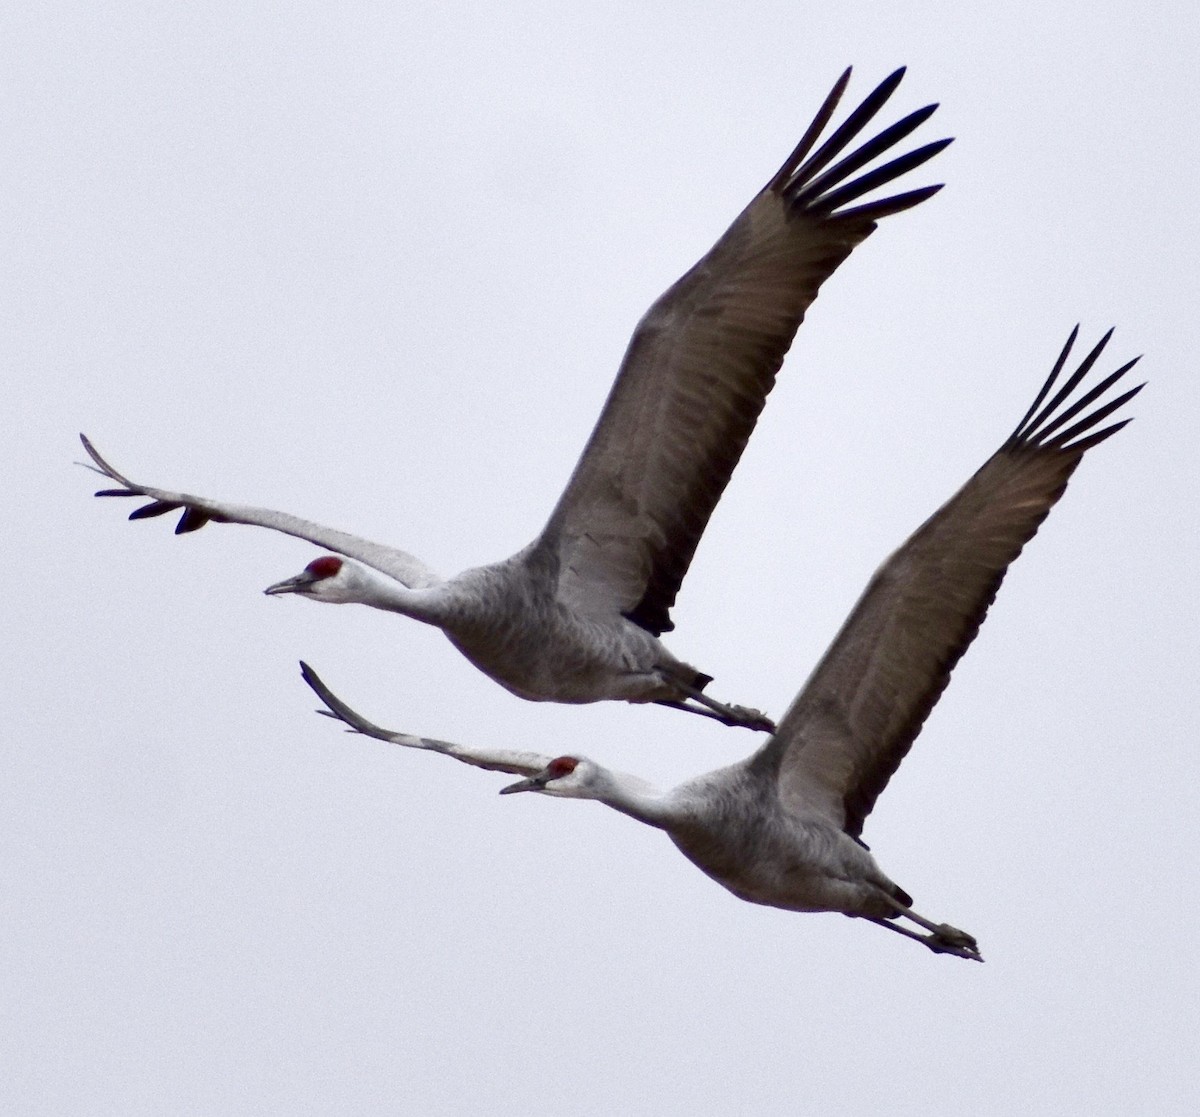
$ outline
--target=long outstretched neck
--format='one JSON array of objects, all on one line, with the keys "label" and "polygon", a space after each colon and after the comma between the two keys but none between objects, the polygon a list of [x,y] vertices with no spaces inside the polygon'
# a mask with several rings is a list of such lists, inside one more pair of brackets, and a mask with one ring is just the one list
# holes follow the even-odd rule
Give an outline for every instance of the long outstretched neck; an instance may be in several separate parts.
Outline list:
[{"label": "long outstretched neck", "polygon": [[669,830],[681,820],[680,805],[671,792],[663,792],[637,777],[597,767],[596,773],[587,790],[587,797],[595,799],[626,815],[653,827]]},{"label": "long outstretched neck", "polygon": [[327,555],[311,561],[300,574],[270,586],[264,591],[269,595],[297,594],[313,600],[336,604],[359,603],[387,611],[395,612],[444,628],[454,607],[453,594],[445,582],[427,583],[414,587],[406,585],[397,577],[388,575],[338,556]]},{"label": "long outstretched neck", "polygon": [[352,600],[379,609],[397,613],[438,626],[444,625],[449,615],[448,594],[443,583],[431,587],[411,588],[395,580],[365,569],[359,568],[354,579]]}]

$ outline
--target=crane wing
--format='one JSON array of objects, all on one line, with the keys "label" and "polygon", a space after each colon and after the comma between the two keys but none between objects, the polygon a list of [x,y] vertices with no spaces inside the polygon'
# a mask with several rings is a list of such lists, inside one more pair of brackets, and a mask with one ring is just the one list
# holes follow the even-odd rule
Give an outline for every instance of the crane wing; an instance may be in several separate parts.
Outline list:
[{"label": "crane wing", "polygon": [[551,757],[531,752],[475,748],[383,729],[368,721],[334,695],[311,667],[300,661],[302,677],[326,706],[326,710],[318,711],[345,723],[351,731],[387,742],[447,755],[464,763],[488,770],[528,776],[539,774],[551,763]]},{"label": "crane wing", "polygon": [[903,69],[890,76],[813,152],[847,85],[847,69],[784,165],[704,258],[653,304],[635,331],[599,421],[534,551],[556,557],[559,600],[593,616],[621,613],[656,635],[673,627],[668,614],[705,527],[747,443],[793,337],[822,284],[883,217],[915,206],[941,188],[934,185],[855,206],[849,204],[922,164],[951,142],[947,139],[925,145],[853,178],[862,168],[893,148],[929,117],[937,105],[920,109],[843,155],[900,84]]},{"label": "crane wing", "polygon": [[878,570],[841,630],[756,761],[777,764],[781,798],[790,809],[819,811],[857,838],[875,802],[908,751],[949,680],[950,673],[976,635],[1008,569],[1060,497],[1085,452],[1118,431],[1129,419],[1094,429],[1140,390],[1140,385],[1102,403],[1100,398],[1137,362],[1132,360],[1072,401],[1072,396],[1096,361],[1112,333],[1106,334],[1052,399],[1042,405],[1062,369],[1078,332],[1077,326],[1024,421],[983,467]]},{"label": "crane wing", "polygon": [[151,501],[130,514],[130,520],[155,517],[183,509],[174,532],[181,534],[197,530],[209,522],[236,523],[268,528],[312,543],[363,563],[411,588],[421,588],[438,584],[443,579],[413,556],[394,548],[376,543],[281,512],[233,504],[138,484],[123,476],[102,457],[85,435],[79,434],[83,447],[95,464],[89,468],[118,483],[121,488],[100,490],[95,495],[99,497],[145,497]]}]

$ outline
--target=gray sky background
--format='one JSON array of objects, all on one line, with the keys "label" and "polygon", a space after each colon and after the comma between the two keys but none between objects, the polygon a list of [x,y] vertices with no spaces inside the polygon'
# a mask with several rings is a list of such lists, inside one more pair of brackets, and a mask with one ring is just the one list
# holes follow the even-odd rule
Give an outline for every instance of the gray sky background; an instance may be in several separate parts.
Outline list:
[{"label": "gray sky background", "polygon": [[[1197,14],[1193,4],[756,3],[348,3],[333,5],[44,4],[9,12],[0,38],[5,192],[3,311],[7,676],[0,698],[0,1110],[13,1114],[913,1113],[1192,1113],[1197,1091],[1196,806],[1197,283]],[[496,797],[502,778],[345,735],[319,717],[295,666],[302,655],[349,701],[382,724],[454,740],[583,753],[665,785],[749,752],[756,737],[655,708],[540,706],[519,701],[472,669],[438,633],[401,618],[261,596],[317,552],[285,537],[219,525],[177,540],[165,520],[131,525],[80,468],[79,429],[135,479],[284,509],[408,548],[445,573],[510,554],[538,532],[594,421],[636,318],[712,242],[781,162],[846,63],[856,100],[899,63],[911,67],[892,115],[940,99],[928,137],[959,137],[918,182],[946,181],[936,200],[887,222],[828,285],[810,314],[681,594],[671,648],[716,676],[714,695],[782,712],[878,563],[983,461],[1022,415],[1074,322],[1088,343],[1116,324],[1106,368],[1145,351],[1135,423],[1093,454],[1005,584],[992,616],[865,831],[880,862],[928,914],[974,932],[988,963],[970,966],[838,915],[800,916],[741,904],[688,865],[663,836],[593,804]]]}]

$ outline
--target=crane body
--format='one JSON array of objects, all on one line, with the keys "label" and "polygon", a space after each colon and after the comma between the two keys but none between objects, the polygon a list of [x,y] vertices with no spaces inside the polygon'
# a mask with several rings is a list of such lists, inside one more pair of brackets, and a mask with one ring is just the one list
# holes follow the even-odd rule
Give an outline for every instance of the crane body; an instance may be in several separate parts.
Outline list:
[{"label": "crane body", "polygon": [[881,566],[771,737],[749,757],[663,792],[578,754],[556,755],[463,746],[379,728],[342,702],[306,664],[302,674],[331,714],[359,733],[404,746],[438,752],[471,765],[523,776],[501,793],[535,792],[551,797],[595,800],[666,833],[689,861],[742,900],[799,912],[831,911],[869,920],[939,952],[982,961],[974,937],[948,924],[934,922],[913,910],[911,897],[884,874],[861,839],[863,823],[902,761],[983,622],[1006,572],[1061,496],[1085,453],[1126,425],[1128,418],[1100,426],[1139,392],[1142,385],[1105,397],[1136,362],[1136,357],[1085,390],[1080,390],[1112,334],[1106,334],[1051,397],[1077,335],[1073,332],[1037,398],[1012,435],[966,484]]},{"label": "crane body", "polygon": [[110,465],[86,437],[80,436],[96,470],[119,486],[100,490],[99,497],[148,497],[131,520],[181,511],[177,533],[189,533],[211,522],[248,524],[285,533],[334,552],[265,591],[336,603],[359,602],[439,626],[470,661],[510,691],[527,699],[574,703],[608,699],[661,703],[748,728],[769,730],[774,723],[759,711],[716,701],[702,692],[712,677],[677,658],[658,638],[673,628],[669,613],[706,525],[739,460],[798,328],[821,286],[883,218],[919,205],[941,188],[931,185],[868,201],[863,198],[927,162],[951,141],[941,139],[895,156],[894,148],[930,117],[936,105],[917,109],[864,142],[857,139],[896,91],[904,71],[894,72],[826,136],[851,72],[844,72],[790,156],[708,253],[657,300],[638,324],[602,412],[566,488],[539,537],[512,558],[444,580],[412,554],[284,513],[235,504],[134,482]]}]

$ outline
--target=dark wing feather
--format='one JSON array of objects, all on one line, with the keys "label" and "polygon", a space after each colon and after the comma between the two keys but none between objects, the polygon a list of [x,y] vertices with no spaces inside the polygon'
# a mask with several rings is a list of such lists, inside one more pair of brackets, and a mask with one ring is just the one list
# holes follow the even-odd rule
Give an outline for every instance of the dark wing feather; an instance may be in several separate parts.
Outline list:
[{"label": "dark wing feather", "polygon": [[268,528],[315,544],[361,562],[411,587],[433,586],[441,580],[430,568],[405,552],[277,511],[234,504],[135,483],[120,473],[103,458],[85,435],[80,434],[82,445],[94,464],[84,466],[118,483],[121,487],[101,489],[94,494],[98,497],[141,497],[150,501],[129,514],[131,520],[154,518],[183,509],[175,530],[176,534],[192,533],[209,523],[237,523]]},{"label": "dark wing feather", "polygon": [[889,151],[929,117],[936,105],[917,111],[854,150],[844,154],[895,90],[903,70],[892,75],[810,156],[845,88],[849,71],[839,80],[791,157],[706,256],[654,303],[635,331],[608,400],[571,479],[536,546],[537,555],[554,557],[560,601],[591,615],[623,614],[654,634],[671,629],[669,612],[705,527],[743,451],[797,329],[820,286],[884,216],[917,205],[941,188],[932,186],[846,209],[846,205],[928,160],[951,141],[929,144],[856,178],[850,178],[867,163]]},{"label": "dark wing feather", "polygon": [[1097,429],[1099,423],[1139,392],[1140,385],[1095,408],[1065,430],[1061,427],[1093,403],[1137,362],[1132,360],[1069,405],[1068,401],[1108,342],[1107,334],[1049,403],[1039,410],[1064,365],[1077,331],[1073,333],[1034,405],[1013,434],[976,474],[881,567],[756,762],[777,765],[781,796],[788,808],[820,811],[856,838],[876,800],[903,759],[981,625],[1007,571],[1062,494],[1085,451],[1116,432],[1128,419]]},{"label": "dark wing feather", "polygon": [[467,764],[489,770],[531,777],[543,771],[551,762],[551,757],[529,752],[471,747],[384,729],[374,724],[355,711],[333,693],[310,666],[301,661],[300,665],[303,678],[325,705],[326,709],[318,711],[346,724],[350,731],[402,746],[441,753]]}]

